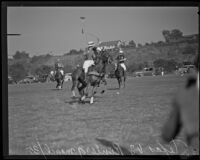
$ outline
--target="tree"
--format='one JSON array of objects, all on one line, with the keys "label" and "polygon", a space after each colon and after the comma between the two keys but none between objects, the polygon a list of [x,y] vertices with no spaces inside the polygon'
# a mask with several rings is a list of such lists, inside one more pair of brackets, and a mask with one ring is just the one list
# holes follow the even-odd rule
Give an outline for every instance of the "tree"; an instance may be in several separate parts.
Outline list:
[{"label": "tree", "polygon": [[136,48],[136,43],[132,40],[130,41],[129,41],[128,45],[131,47]]},{"label": "tree", "polygon": [[20,52],[21,51],[17,51],[15,54],[14,56],[13,54],[13,58],[17,60],[18,59],[28,59],[29,58],[29,54],[24,51]]},{"label": "tree", "polygon": [[131,64],[127,66],[127,71],[130,72],[135,72],[137,69],[138,68],[136,63],[132,62]]},{"label": "tree", "polygon": [[32,63],[34,63],[38,61],[41,57],[39,56],[33,56],[30,61]]},{"label": "tree", "polygon": [[174,39],[178,39],[182,37],[183,37],[183,33],[179,30],[177,29],[175,29],[171,31],[171,38]]},{"label": "tree", "polygon": [[156,43],[160,46],[164,45],[165,43],[163,41],[159,41]]},{"label": "tree", "polygon": [[168,60],[166,66],[166,68],[167,72],[171,72],[175,70],[176,70],[176,66],[178,66],[178,64],[175,60],[171,59],[172,60]]},{"label": "tree", "polygon": [[30,60],[31,63],[34,63],[40,61],[41,62],[42,61],[46,61],[52,57],[52,55],[48,54],[45,55],[33,56]]},{"label": "tree", "polygon": [[160,67],[164,68],[166,64],[166,60],[162,59],[158,59],[154,61],[153,64],[155,68],[160,68]]},{"label": "tree", "polygon": [[70,65],[66,64],[65,66],[64,64],[64,72],[67,73],[71,73],[73,71],[73,67]]},{"label": "tree", "polygon": [[37,68],[36,67],[35,74],[36,74],[40,76],[46,75],[50,73],[51,70],[53,70],[53,66],[41,65],[43,66],[41,66]]},{"label": "tree", "polygon": [[170,40],[170,31],[168,30],[163,30],[162,33],[164,37],[166,42],[168,43]]},{"label": "tree", "polygon": [[11,75],[15,81],[18,81],[26,77],[27,76],[27,72],[22,64],[18,63],[16,64],[12,64],[14,65],[9,66],[9,71],[8,69],[9,75]]},{"label": "tree", "polygon": [[196,53],[195,48],[191,47],[192,46],[189,46],[185,47],[182,53],[182,54],[187,55],[195,55]]},{"label": "tree", "polygon": [[142,44],[138,43],[138,48],[142,47]]},{"label": "tree", "polygon": [[178,66],[178,63],[174,60],[173,59],[169,60],[162,59],[158,59],[154,61],[153,64],[155,68],[164,68],[165,71],[170,72],[171,72],[176,69],[176,66]]},{"label": "tree", "polygon": [[183,37],[183,33],[179,30],[178,29],[174,29],[170,31],[168,30],[163,30],[162,33],[164,37],[166,42],[170,42],[171,39],[175,40],[180,38]]}]

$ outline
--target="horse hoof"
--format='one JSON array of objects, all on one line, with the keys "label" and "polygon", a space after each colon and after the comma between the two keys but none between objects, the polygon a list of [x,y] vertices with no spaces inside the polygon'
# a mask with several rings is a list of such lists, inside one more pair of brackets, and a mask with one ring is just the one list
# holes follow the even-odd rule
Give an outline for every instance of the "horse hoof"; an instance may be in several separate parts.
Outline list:
[{"label": "horse hoof", "polygon": [[93,104],[94,102],[94,97],[91,97],[90,102],[90,104]]},{"label": "horse hoof", "polygon": [[80,100],[80,102],[81,104],[85,104],[85,101]]}]

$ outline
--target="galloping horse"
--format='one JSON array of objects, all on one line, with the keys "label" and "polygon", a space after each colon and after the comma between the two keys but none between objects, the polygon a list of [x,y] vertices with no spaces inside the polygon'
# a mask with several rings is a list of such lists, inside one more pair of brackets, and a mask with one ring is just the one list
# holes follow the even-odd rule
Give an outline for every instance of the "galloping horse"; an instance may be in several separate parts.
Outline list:
[{"label": "galloping horse", "polygon": [[56,88],[61,89],[63,88],[64,76],[64,74],[63,76],[60,70],[56,70],[58,71],[55,71],[55,79],[57,83]]},{"label": "galloping horse", "polygon": [[115,71],[115,76],[117,79],[119,87],[119,90],[121,88],[122,80],[123,77],[124,83],[124,88],[125,88],[126,74],[126,72],[123,67],[119,64],[118,63],[117,68]]},{"label": "galloping horse", "polygon": [[95,89],[100,85],[101,81],[103,81],[105,86],[107,84],[105,78],[106,69],[106,65],[109,63],[111,63],[112,58],[109,54],[109,53],[105,51],[101,51],[96,57],[95,61],[95,65],[89,67],[88,70],[88,74],[86,78],[84,72],[83,68],[79,67],[75,69],[72,73],[72,82],[73,84],[71,90],[74,98],[75,96],[75,88],[76,86],[78,90],[80,95],[81,95],[80,101],[83,102],[86,97],[87,93],[85,93],[84,89],[90,87],[88,86],[92,86],[92,90],[90,102],[92,104],[94,100]]}]

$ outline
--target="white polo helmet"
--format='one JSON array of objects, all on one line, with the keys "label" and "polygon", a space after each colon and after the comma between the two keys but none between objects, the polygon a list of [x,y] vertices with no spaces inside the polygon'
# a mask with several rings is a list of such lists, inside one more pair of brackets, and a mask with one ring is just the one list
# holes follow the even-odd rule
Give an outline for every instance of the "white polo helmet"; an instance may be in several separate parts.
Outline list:
[{"label": "white polo helmet", "polygon": [[98,49],[96,50],[101,51],[101,48],[99,47],[96,48]]},{"label": "white polo helmet", "polygon": [[88,42],[88,47],[92,47],[96,44],[92,41]]}]

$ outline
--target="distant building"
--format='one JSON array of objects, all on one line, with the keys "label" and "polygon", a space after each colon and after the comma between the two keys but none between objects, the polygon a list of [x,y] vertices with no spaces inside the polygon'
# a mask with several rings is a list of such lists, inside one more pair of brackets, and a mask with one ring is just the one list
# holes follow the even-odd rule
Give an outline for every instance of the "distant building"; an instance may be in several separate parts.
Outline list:
[{"label": "distant building", "polygon": [[123,42],[121,40],[118,40],[114,41],[102,42],[97,46],[102,49],[103,48],[107,50],[117,48],[115,47],[121,46],[119,45]]}]

